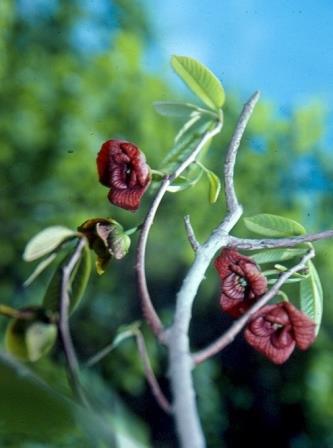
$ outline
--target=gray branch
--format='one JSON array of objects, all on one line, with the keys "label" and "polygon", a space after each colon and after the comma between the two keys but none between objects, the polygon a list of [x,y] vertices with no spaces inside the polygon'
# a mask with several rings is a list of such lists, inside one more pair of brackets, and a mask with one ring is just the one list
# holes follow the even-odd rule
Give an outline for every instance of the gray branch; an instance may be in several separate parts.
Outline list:
[{"label": "gray branch", "polygon": [[216,354],[222,350],[233,341],[254,314],[258,310],[276,296],[283,285],[293,274],[305,268],[308,261],[316,255],[312,248],[302,259],[300,262],[290,269],[282,274],[269,291],[266,293],[240,318],[219,338],[207,347],[193,355],[193,362],[197,364],[201,363]]},{"label": "gray branch", "polygon": [[234,188],[233,179],[235,161],[240,142],[259,96],[256,92],[244,106],[226,155],[225,180],[225,191],[228,210],[228,215],[221,225],[215,230],[205,243],[197,249],[194,262],[187,274],[177,295],[174,322],[167,334],[167,342],[169,349],[169,374],[174,400],[173,407],[178,432],[182,448],[202,448],[206,446],[205,440],[198,415],[192,377],[193,360],[190,352],[188,331],[192,315],[192,308],[198,289],[217,250],[227,243],[229,233],[241,216],[242,210],[238,203]]},{"label": "gray branch", "polygon": [[328,230],[317,233],[311,234],[288,238],[259,239],[246,239],[229,236],[229,240],[228,245],[232,246],[239,249],[255,250],[264,249],[277,248],[292,247],[304,243],[317,241],[332,238],[333,236],[333,230]]},{"label": "gray branch", "polygon": [[200,245],[196,238],[193,228],[191,224],[190,217],[191,216],[187,215],[184,218],[184,222],[187,235],[189,242],[194,252],[196,252],[200,246]]}]

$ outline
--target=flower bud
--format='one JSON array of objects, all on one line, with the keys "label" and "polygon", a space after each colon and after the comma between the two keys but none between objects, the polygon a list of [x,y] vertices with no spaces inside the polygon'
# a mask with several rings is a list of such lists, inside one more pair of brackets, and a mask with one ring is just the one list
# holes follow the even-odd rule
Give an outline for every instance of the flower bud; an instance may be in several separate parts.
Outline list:
[{"label": "flower bud", "polygon": [[130,238],[124,231],[123,227],[116,221],[110,218],[109,219],[101,218],[94,218],[86,221],[78,227],[78,231],[82,232],[88,240],[90,248],[97,254],[96,268],[98,273],[102,274],[111,258],[114,258],[118,260],[123,258],[128,252],[131,242]]}]

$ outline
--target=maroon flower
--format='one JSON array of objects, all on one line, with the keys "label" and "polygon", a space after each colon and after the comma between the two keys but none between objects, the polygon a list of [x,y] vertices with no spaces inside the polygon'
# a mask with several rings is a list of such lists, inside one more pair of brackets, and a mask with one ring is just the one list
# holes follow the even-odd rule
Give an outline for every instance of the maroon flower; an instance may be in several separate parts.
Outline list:
[{"label": "maroon flower", "polygon": [[234,317],[239,317],[248,309],[252,306],[256,299],[265,293],[267,289],[267,281],[257,265],[252,259],[239,253],[235,249],[229,248],[224,248],[220,255],[215,261],[215,266],[222,280],[220,304],[223,310]]},{"label": "maroon flower", "polygon": [[144,154],[133,144],[126,141],[118,140],[109,140],[102,145],[97,157],[97,164],[99,180],[103,185],[111,188],[108,197],[111,203],[115,205],[128,210],[135,211],[139,207],[141,198],[148,187],[151,180],[150,169],[146,162]]},{"label": "maroon flower", "polygon": [[276,364],[282,364],[289,358],[295,347],[295,346],[302,350],[306,350],[313,342],[316,336],[315,331],[316,324],[311,319],[289,302],[283,302],[278,304],[266,305],[254,314],[244,333],[246,341],[254,348]]}]

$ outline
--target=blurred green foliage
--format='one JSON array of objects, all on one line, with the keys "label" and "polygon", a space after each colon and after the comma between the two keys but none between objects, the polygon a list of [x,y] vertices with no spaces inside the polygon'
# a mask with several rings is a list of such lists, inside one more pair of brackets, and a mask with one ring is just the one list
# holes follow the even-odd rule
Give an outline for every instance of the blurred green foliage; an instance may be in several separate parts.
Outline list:
[{"label": "blurred green foliage", "polygon": [[[157,115],[152,106],[152,101],[185,98],[167,85],[162,74],[150,74],[144,69],[145,48],[154,37],[143,3],[124,0],[91,3],[77,0],[31,1],[0,0],[0,155],[1,177],[0,211],[2,224],[0,238],[1,302],[19,307],[41,302],[50,274],[44,273],[28,290],[21,286],[33,268],[21,259],[26,242],[44,227],[60,224],[75,228],[88,218],[111,216],[128,228],[141,222],[150,200],[149,193],[145,196],[140,210],[134,214],[111,207],[106,198],[108,191],[97,182],[95,158],[102,142],[110,138],[124,138],[134,142],[145,152],[150,165],[157,170],[181,123]],[[199,404],[210,448],[242,446],[244,442],[262,446],[299,448],[332,446],[333,366],[333,310],[331,289],[333,245],[328,242],[317,243],[318,253],[316,264],[323,282],[325,300],[324,327],[310,352],[295,355],[284,367],[272,366],[244,344],[241,337],[221,354],[196,370]],[[236,186],[246,217],[260,212],[279,214],[301,221],[310,232],[332,227],[332,160],[325,137],[327,117],[324,107],[316,101],[301,108],[280,111],[263,99],[257,107],[241,146],[236,171]],[[183,216],[189,213],[199,241],[204,240],[224,216],[223,194],[215,205],[208,205],[208,186],[204,177],[194,189],[166,197],[151,234],[147,263],[150,291],[165,322],[171,321],[175,294],[193,257],[183,227]],[[176,446],[172,421],[157,407],[144,380],[142,366],[134,342],[129,339],[90,372],[84,371],[82,376],[88,390],[128,431],[138,427],[144,441],[148,430],[152,444],[164,448]],[[93,275],[83,303],[72,318],[72,331],[80,359],[86,359],[112,340],[119,326],[141,318],[134,278],[134,240],[132,250],[124,260],[112,264],[104,276]],[[218,279],[211,268],[197,298],[191,330],[194,348],[202,347],[218,335],[231,322],[220,313],[218,302]],[[223,155],[241,109],[242,101],[226,89],[225,122],[223,133],[214,143],[207,156],[207,166],[222,175]],[[60,350],[54,350],[52,356],[31,367],[56,390],[69,394],[63,380],[63,361]],[[2,406],[0,416],[2,446],[53,446],[32,432],[21,440],[5,423],[6,408]],[[149,331],[144,329],[153,365],[163,387],[167,387],[165,351],[157,346]],[[16,383],[9,383],[8,407],[20,401],[29,412],[30,404],[15,392]],[[119,412],[121,406],[114,389],[131,412]],[[239,235],[248,235],[241,222],[235,231]],[[64,435],[60,424],[58,447]],[[6,318],[1,318],[0,327],[4,331]],[[4,377],[4,367],[0,367],[0,377]]]}]

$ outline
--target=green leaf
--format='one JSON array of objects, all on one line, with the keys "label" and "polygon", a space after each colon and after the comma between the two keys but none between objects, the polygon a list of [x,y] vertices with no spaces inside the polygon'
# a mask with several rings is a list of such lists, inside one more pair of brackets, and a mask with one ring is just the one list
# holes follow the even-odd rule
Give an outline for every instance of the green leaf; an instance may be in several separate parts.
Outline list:
[{"label": "green leaf", "polygon": [[202,176],[202,171],[198,171],[200,172],[194,177],[189,177],[181,176],[174,181],[167,189],[168,192],[174,193],[185,190],[192,187],[196,185]]},{"label": "green leaf", "polygon": [[43,260],[37,265],[35,269],[32,273],[24,283],[23,285],[26,287],[30,285],[53,261],[56,258],[57,254],[55,253],[51,253],[48,257]]},{"label": "green leaf", "polygon": [[[86,245],[83,249],[81,257],[74,269],[71,276],[71,281],[70,306],[69,311],[72,313],[82,297],[87,285],[91,271],[91,260],[90,251]],[[72,252],[64,257],[60,262],[51,279],[44,296],[43,303],[44,308],[51,311],[58,311],[61,297],[61,293],[63,268],[69,261],[72,256]]]},{"label": "green leaf", "polygon": [[270,263],[288,260],[298,256],[302,256],[306,253],[307,249],[295,248],[286,249],[278,249],[264,250],[257,253],[251,255],[251,257],[256,263],[261,264]]},{"label": "green leaf", "polygon": [[154,108],[160,115],[165,116],[187,117],[194,112],[206,113],[207,114],[212,115],[211,111],[201,108],[193,104],[189,103],[178,102],[170,101],[159,101],[153,103]]},{"label": "green leaf", "polygon": [[[170,173],[174,171],[196,148],[205,133],[209,131],[213,125],[213,121],[208,120],[201,118],[195,122],[191,123],[187,122],[182,129],[188,125],[189,126],[182,134],[175,143],[162,162],[162,167],[161,169],[163,172]],[[206,145],[202,150],[203,151],[209,146],[210,142],[209,140]]]},{"label": "green leaf", "polygon": [[201,168],[205,173],[208,179],[209,183],[209,202],[212,204],[216,202],[218,198],[219,194],[221,190],[221,183],[219,178],[214,172],[210,170],[197,160],[197,165],[201,167]]},{"label": "green leaf", "polygon": [[87,367],[90,367],[95,364],[108,355],[116,348],[120,345],[120,343],[127,339],[136,335],[138,331],[141,323],[137,321],[129,325],[121,326],[118,331],[117,334],[111,344],[108,345],[101,350],[89,359],[86,364]]},{"label": "green leaf", "polygon": [[40,442],[44,446],[76,446],[80,447],[101,446],[114,447],[113,422],[105,421],[95,413],[86,410],[77,405],[72,401],[55,391],[23,365],[7,356],[0,354],[0,440],[3,441],[3,437],[18,437],[26,443],[33,442],[35,447],[36,442]]},{"label": "green leaf", "polygon": [[53,226],[43,230],[33,237],[28,243],[24,251],[23,256],[24,261],[32,261],[44,256],[54,251],[63,243],[69,239],[76,237],[78,235],[77,232],[62,226]]},{"label": "green leaf", "polygon": [[28,328],[25,335],[25,339],[28,355],[30,361],[34,362],[38,360],[49,352],[55,343],[57,336],[57,328],[55,324],[48,324],[41,322],[34,322]]},{"label": "green leaf", "polygon": [[305,230],[303,226],[297,222],[291,219],[275,215],[269,214],[259,214],[251,217],[244,218],[244,223],[247,228],[253,232],[261,235],[273,237],[296,236],[304,234]]},{"label": "green leaf", "polygon": [[316,323],[316,334],[318,334],[322,318],[323,308],[323,292],[321,282],[319,276],[315,267],[310,260],[307,265],[309,270],[309,276],[301,283],[300,288],[300,302],[301,310],[311,319]]},{"label": "green leaf", "polygon": [[174,55],[171,59],[171,64],[174,70],[177,74],[192,91],[199,98],[209,107],[212,109],[219,109],[223,106],[225,99],[225,94],[222,85],[216,76],[205,66],[191,57],[179,56]]}]

